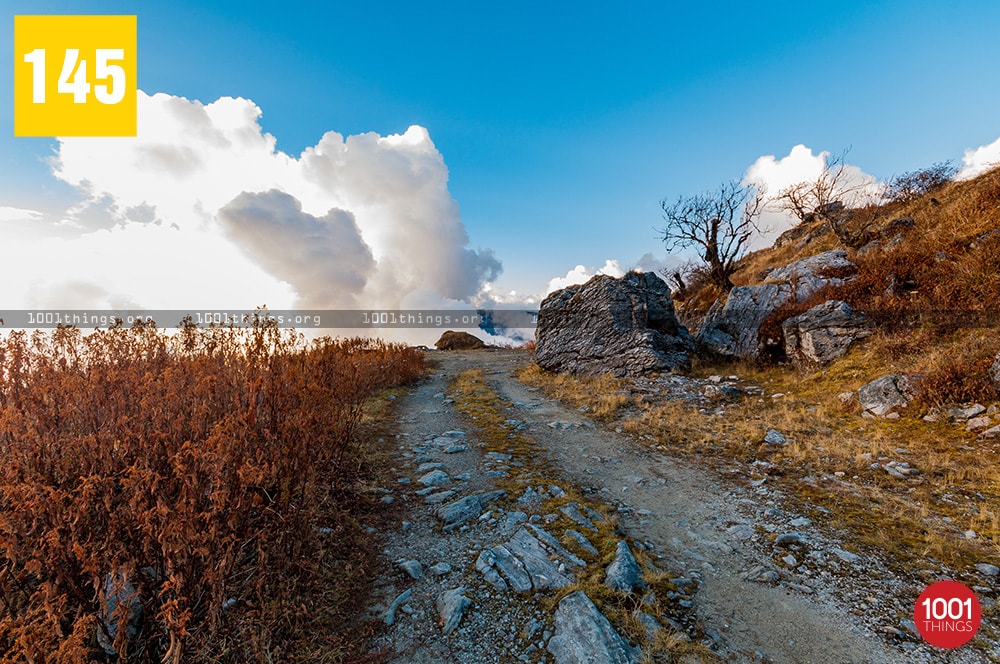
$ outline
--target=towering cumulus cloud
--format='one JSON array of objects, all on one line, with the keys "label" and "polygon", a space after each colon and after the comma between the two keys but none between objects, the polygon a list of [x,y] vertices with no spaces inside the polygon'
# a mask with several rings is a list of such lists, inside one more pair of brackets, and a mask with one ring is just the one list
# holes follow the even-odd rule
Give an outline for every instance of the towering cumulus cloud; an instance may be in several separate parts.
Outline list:
[{"label": "towering cumulus cloud", "polygon": [[[471,298],[502,269],[492,252],[472,249],[457,207],[448,190],[448,169],[425,128],[413,126],[401,135],[381,136],[373,133],[346,137],[330,131],[296,158],[277,150],[275,138],[260,129],[261,109],[247,99],[223,98],[208,104],[162,94],[139,94],[139,136],[127,139],[61,138],[52,172],[83,193],[84,200],[59,219],[46,222],[59,230],[54,237],[38,238],[33,248],[54,259],[49,266],[21,265],[30,274],[23,297],[29,305],[90,307],[122,304],[167,308],[242,307],[373,308],[448,307]],[[89,301],[66,301],[90,292]]]}]

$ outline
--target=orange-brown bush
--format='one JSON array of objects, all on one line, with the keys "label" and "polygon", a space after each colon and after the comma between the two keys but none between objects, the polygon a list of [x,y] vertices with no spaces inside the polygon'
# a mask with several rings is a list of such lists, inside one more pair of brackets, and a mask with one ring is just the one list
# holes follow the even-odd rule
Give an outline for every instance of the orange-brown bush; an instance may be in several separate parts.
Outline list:
[{"label": "orange-brown bush", "polygon": [[[422,369],[422,356],[416,351],[372,340],[319,340],[308,344],[294,333],[261,323],[247,329],[200,329],[190,326],[171,338],[150,324],[83,334],[71,327],[30,335],[14,331],[0,341],[0,628],[0,650],[4,661],[53,662],[100,661],[106,656],[96,637],[100,630],[125,662],[264,661],[273,653],[253,651],[253,644],[219,649],[227,634],[246,633],[250,624],[278,618],[265,609],[296,586],[311,583],[323,547],[322,533],[350,529],[350,523],[329,523],[329,502],[338,500],[350,478],[349,452],[365,401],[375,390],[415,379]],[[130,581],[143,612],[131,639],[126,628],[130,599],[117,602],[118,634],[109,634],[106,585],[116,578]],[[257,626],[272,631],[266,648],[280,648],[282,625]]]}]

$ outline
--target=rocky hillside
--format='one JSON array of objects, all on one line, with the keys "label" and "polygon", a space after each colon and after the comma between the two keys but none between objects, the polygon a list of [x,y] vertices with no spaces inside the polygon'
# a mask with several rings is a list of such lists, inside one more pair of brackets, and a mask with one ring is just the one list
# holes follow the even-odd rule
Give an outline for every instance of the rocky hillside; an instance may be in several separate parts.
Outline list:
[{"label": "rocky hillside", "polygon": [[[768,564],[800,586],[857,585],[860,595],[847,602],[853,614],[876,619],[877,629],[904,652],[912,652],[921,639],[911,628],[915,595],[937,579],[956,579],[973,588],[983,605],[983,631],[968,647],[969,655],[996,662],[997,581],[1000,574],[1000,337],[997,333],[1000,295],[1000,168],[969,181],[949,182],[859,210],[833,205],[779,237],[774,246],[744,258],[732,280],[736,286],[727,294],[696,278],[673,296],[675,316],[693,333],[694,347],[687,377],[657,370],[615,377],[577,369],[575,375],[549,373],[546,353],[536,354],[537,366],[520,378],[657,451],[717,471],[722,485],[742,486],[797,513],[824,534],[843,542],[841,549],[885,570],[873,576],[812,567],[811,559],[824,557],[812,548],[803,556],[774,555]],[[543,302],[538,331],[540,349],[562,329],[585,329],[560,312],[573,304],[591,321],[596,319],[578,302],[592,284],[553,294]],[[660,316],[614,316],[609,322],[651,353],[662,347]],[[750,526],[763,544],[779,543],[764,510]],[[648,296],[630,295],[612,300],[632,303],[639,312],[648,309]],[[892,578],[893,588],[879,588],[877,578]],[[610,356],[628,355],[618,348]]]},{"label": "rocky hillside", "polygon": [[[931,406],[951,401],[993,400],[999,396],[988,372],[1000,347],[1000,338],[995,334],[1000,294],[1000,168],[968,181],[949,183],[919,196],[865,209],[842,210],[795,227],[780,236],[774,246],[745,257],[732,280],[738,285],[727,299],[708,283],[694,284],[678,295],[678,315],[709,347],[725,356],[779,362],[805,359],[794,345],[788,350],[783,322],[828,301],[843,301],[870,320],[867,364],[872,372],[921,374],[919,392],[924,404]],[[727,320],[725,310],[752,311],[752,319],[735,322],[743,337],[730,343],[714,334]]]}]

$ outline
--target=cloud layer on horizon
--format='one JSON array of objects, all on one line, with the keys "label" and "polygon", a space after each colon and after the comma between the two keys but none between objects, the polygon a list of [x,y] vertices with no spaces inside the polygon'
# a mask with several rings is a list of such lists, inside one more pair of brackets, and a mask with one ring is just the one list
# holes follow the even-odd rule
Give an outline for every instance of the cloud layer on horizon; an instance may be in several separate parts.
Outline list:
[{"label": "cloud layer on horizon", "polygon": [[277,150],[275,138],[260,128],[261,109],[248,99],[224,97],[208,104],[163,94],[140,94],[137,138],[61,138],[52,162],[54,175],[82,192],[83,200],[56,220],[44,220],[29,210],[0,208],[0,223],[35,226],[21,248],[7,247],[21,279],[21,287],[8,292],[6,306],[97,308],[127,306],[162,308],[269,306],[273,308],[448,308],[469,300],[501,272],[501,264],[489,250],[472,250],[456,203],[447,189],[448,169],[426,130],[415,125],[400,135],[381,136],[373,133],[345,137],[330,131],[296,159]]}]

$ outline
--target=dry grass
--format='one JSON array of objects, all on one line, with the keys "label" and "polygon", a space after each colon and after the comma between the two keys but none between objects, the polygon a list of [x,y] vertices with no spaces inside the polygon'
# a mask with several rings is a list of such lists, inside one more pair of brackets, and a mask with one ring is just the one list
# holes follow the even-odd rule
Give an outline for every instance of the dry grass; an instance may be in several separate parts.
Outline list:
[{"label": "dry grass", "polygon": [[622,408],[636,404],[637,400],[628,390],[624,382],[609,375],[590,378],[577,378],[557,373],[547,372],[534,363],[518,372],[518,378],[527,385],[538,387],[544,386],[550,396],[563,401],[579,409],[584,409],[590,417],[600,420],[608,420],[614,418]]},{"label": "dry grass", "polygon": [[[975,435],[947,422],[929,423],[909,415],[898,420],[862,419],[856,404],[843,404],[837,394],[855,390],[871,377],[870,366],[878,361],[878,348],[868,348],[825,370],[810,372],[778,367],[700,365],[695,373],[737,373],[745,380],[764,387],[765,395],[729,405],[723,414],[709,414],[681,403],[643,403],[638,412],[624,412],[615,423],[640,440],[670,454],[707,459],[721,468],[736,463],[746,470],[749,479],[763,479],[799,499],[816,521],[829,523],[850,533],[853,542],[882,551],[904,568],[929,557],[962,570],[974,562],[997,558],[1000,548],[1000,445],[978,442]],[[593,379],[549,376],[536,370],[528,373],[545,392],[575,405],[594,398]],[[908,462],[922,471],[914,480],[897,480],[872,463]],[[793,442],[781,447],[764,444],[764,434],[773,427]],[[976,530],[978,539],[970,541],[960,536],[964,530]],[[767,462],[770,466],[753,466],[754,461]],[[816,511],[809,506],[820,506],[830,512]]]}]

